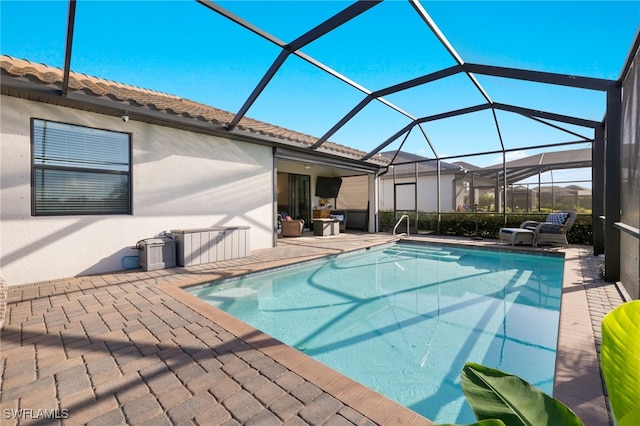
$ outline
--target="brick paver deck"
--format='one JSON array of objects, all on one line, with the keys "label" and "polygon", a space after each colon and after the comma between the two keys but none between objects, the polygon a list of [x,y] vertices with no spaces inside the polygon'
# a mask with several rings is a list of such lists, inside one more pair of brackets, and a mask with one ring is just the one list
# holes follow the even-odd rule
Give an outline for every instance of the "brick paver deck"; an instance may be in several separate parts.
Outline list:
[{"label": "brick paver deck", "polygon": [[[86,424],[95,425],[134,424],[274,424],[345,424],[430,424],[428,420],[332,370],[181,290],[181,286],[388,242],[389,235],[345,234],[326,238],[300,238],[282,241],[277,248],[256,251],[248,258],[193,267],[144,272],[139,270],[10,287],[6,318],[1,337],[2,384],[1,389],[1,424]],[[609,423],[596,352],[601,317],[622,301],[614,286],[600,281],[588,248],[567,249],[556,377],[555,395],[573,408],[586,424],[600,425]],[[495,240],[473,243],[496,245]]]}]

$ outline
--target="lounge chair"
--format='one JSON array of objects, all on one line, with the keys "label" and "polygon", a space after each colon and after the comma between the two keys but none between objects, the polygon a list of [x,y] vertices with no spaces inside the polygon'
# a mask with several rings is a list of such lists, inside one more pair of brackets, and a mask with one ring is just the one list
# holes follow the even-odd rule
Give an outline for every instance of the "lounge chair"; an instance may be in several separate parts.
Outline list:
[{"label": "lounge chair", "polygon": [[569,211],[565,212],[550,213],[547,217],[544,222],[530,221],[526,221],[521,224],[519,228],[501,228],[499,234],[501,241],[507,241],[513,244],[520,242],[531,242],[534,247],[543,244],[558,244],[568,246],[566,235],[568,231],[572,226],[577,216],[577,212]]}]

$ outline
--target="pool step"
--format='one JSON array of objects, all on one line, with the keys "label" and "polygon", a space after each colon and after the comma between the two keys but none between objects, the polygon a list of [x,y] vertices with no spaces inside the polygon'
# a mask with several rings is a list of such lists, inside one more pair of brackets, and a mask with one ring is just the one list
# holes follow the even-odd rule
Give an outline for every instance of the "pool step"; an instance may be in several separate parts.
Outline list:
[{"label": "pool step", "polygon": [[411,255],[416,254],[441,255],[450,255],[451,252],[441,249],[437,249],[427,248],[425,249],[409,247],[390,247],[385,250],[385,252],[395,254],[406,254]]},{"label": "pool step", "polygon": [[443,261],[447,261],[451,262],[458,261],[461,257],[451,255],[431,253],[419,253],[413,252],[415,253],[403,252],[399,252],[395,253],[390,253],[397,256],[402,256],[414,258],[430,259]]},{"label": "pool step", "polygon": [[445,261],[458,261],[461,256],[454,255],[449,251],[443,249],[431,248],[427,247],[423,248],[404,247],[393,247],[385,249],[385,253],[398,256],[417,257],[427,259],[433,259]]}]

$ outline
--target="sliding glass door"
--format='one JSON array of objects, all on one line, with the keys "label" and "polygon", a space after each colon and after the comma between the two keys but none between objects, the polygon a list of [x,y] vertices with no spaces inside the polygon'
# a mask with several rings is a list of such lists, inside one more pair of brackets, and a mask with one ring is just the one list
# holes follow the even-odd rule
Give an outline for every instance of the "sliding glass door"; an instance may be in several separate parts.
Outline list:
[{"label": "sliding glass door", "polygon": [[288,197],[289,213],[292,218],[301,219],[305,220],[305,227],[310,227],[310,207],[311,203],[310,194],[310,176],[306,175],[289,174],[288,185]]}]

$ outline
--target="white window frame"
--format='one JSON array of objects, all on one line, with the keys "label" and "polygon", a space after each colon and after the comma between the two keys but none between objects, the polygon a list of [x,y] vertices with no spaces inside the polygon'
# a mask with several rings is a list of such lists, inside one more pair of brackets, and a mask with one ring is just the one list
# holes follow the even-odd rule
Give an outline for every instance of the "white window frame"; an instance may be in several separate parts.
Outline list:
[{"label": "white window frame", "polygon": [[107,215],[132,214],[132,199],[131,134],[47,120],[31,118],[31,160],[32,216],[74,215]]}]

